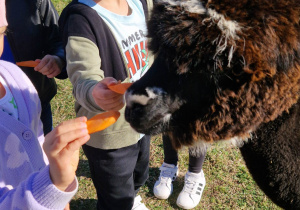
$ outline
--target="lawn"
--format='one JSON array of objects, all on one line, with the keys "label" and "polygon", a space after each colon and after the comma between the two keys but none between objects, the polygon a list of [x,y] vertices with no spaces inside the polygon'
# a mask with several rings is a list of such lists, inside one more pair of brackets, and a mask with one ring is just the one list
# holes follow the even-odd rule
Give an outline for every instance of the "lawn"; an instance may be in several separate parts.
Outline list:
[{"label": "lawn", "polygon": [[[270,201],[257,186],[250,175],[245,165],[238,148],[223,147],[220,145],[215,145],[208,151],[203,168],[207,182],[200,204],[194,209],[280,209]],[[188,167],[188,153],[186,147],[179,151],[179,166],[180,172],[179,177],[174,183],[174,191],[168,200],[160,200],[155,198],[153,194],[153,187],[155,182],[159,175],[159,168],[163,161],[163,150],[161,136],[153,136],[151,141],[150,166],[149,179],[139,192],[143,201],[149,209],[181,209],[176,206],[176,199],[183,186],[183,179]],[[71,202],[71,210],[77,210],[81,209],[90,210],[95,209],[97,199],[95,190],[90,177],[88,162],[81,150],[79,166],[77,171],[77,175],[79,182],[79,191]],[[74,99],[72,95],[72,87],[68,79],[66,80],[57,80],[58,88],[58,93],[52,101],[52,109],[54,117],[54,126],[64,120],[73,118],[75,117],[74,108]],[[70,0],[52,0],[59,13],[60,13]]]}]

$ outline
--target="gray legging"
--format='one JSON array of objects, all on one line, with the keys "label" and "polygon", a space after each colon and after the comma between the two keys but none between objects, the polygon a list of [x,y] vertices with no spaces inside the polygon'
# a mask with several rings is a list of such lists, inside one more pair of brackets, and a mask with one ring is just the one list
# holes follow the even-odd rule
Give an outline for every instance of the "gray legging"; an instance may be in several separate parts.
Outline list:
[{"label": "gray legging", "polygon": [[[174,149],[168,136],[163,135],[163,139],[164,157],[164,161],[165,163],[177,165],[178,159],[178,154],[177,150]],[[188,169],[189,171],[194,173],[198,173],[201,171],[202,167],[205,157],[206,151],[201,155],[198,157],[196,157],[192,156],[190,150],[189,153],[189,164]]]}]

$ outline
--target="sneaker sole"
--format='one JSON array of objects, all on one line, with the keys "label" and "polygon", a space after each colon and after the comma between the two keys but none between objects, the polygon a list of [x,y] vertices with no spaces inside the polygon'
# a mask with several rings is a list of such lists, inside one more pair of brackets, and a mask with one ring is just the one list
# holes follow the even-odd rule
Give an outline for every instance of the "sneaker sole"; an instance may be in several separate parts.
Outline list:
[{"label": "sneaker sole", "polygon": [[161,196],[154,193],[155,197],[159,199],[165,200],[169,198],[173,191],[172,189],[170,195],[166,197],[167,196]]},{"label": "sneaker sole", "polygon": [[176,202],[177,206],[183,209],[188,209],[186,210],[191,209],[192,209],[196,207],[197,205],[196,206],[187,208],[188,207],[183,206]]}]

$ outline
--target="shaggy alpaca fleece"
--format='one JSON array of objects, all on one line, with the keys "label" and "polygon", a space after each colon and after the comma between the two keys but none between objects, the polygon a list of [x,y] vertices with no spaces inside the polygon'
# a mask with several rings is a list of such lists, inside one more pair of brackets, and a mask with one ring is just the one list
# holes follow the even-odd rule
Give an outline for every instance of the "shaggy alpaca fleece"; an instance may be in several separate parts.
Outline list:
[{"label": "shaggy alpaca fleece", "polygon": [[235,136],[245,138],[249,137],[249,133],[257,128],[261,123],[265,123],[273,120],[297,102],[299,95],[300,66],[299,61],[300,50],[299,43],[299,1],[265,0],[258,1],[244,0],[185,1],[165,0],[159,0],[154,8],[152,17],[149,23],[149,35],[152,39],[150,49],[165,55],[168,62],[174,64],[172,68],[176,69],[178,74],[193,73],[199,73],[210,78],[211,86],[214,90],[214,99],[207,109],[205,114],[188,126],[191,134],[182,134],[180,130],[172,130],[168,133],[173,137],[175,148],[180,148],[182,144],[191,146],[195,140],[201,139],[209,142],[219,140],[229,139]]},{"label": "shaggy alpaca fleece", "polygon": [[255,131],[251,140],[246,143],[240,149],[248,169],[256,183],[274,203],[285,209],[300,209],[300,172],[299,168],[300,164],[300,157],[299,153],[300,147],[300,102],[299,102],[291,108],[288,113],[283,114],[273,121],[261,125],[258,130]]},{"label": "shaggy alpaca fleece", "polygon": [[242,145],[240,149],[246,164],[251,174],[258,185],[273,202],[285,209],[300,209],[300,102],[299,98],[300,84],[300,0],[157,0],[154,7],[148,26],[150,40],[150,49],[157,53],[157,58],[147,73],[130,87],[126,93],[126,103],[125,118],[137,132],[153,135],[161,133],[168,134],[175,148],[187,145],[197,154],[208,144],[218,141],[231,140]]}]

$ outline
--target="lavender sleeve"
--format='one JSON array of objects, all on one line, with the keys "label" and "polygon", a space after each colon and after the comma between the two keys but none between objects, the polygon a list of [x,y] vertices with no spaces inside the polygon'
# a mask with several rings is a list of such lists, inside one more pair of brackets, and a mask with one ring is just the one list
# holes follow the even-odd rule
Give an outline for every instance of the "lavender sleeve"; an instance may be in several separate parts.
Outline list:
[{"label": "lavender sleeve", "polygon": [[[0,198],[0,209],[18,209],[22,210],[29,209],[37,209],[41,210],[46,209],[63,209],[69,202],[78,190],[78,182],[75,176],[74,182],[67,188],[66,193],[56,188],[56,187],[52,182],[50,178],[49,171],[49,166],[47,166],[38,172],[35,172],[19,185],[15,188],[10,190],[8,186],[4,188],[0,189],[2,195]],[[4,193],[3,191],[8,191]]]}]

